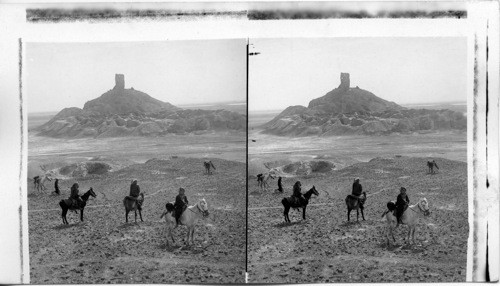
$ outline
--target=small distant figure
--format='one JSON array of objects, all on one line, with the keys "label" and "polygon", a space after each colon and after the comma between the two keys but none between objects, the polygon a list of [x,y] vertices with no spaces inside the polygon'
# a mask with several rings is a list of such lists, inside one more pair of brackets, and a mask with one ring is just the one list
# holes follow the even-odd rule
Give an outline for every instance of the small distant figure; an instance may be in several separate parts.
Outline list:
[{"label": "small distant figure", "polygon": [[137,208],[139,211],[142,210],[142,201],[140,200],[138,200],[140,193],[140,188],[136,179],[133,179],[130,187],[130,191],[129,195],[130,199],[135,200],[137,203]]},{"label": "small distant figure", "polygon": [[34,189],[37,189],[39,192],[40,187],[40,183],[41,181],[40,176],[36,175],[38,176],[36,176],[33,178],[34,184]]},{"label": "small distant figure", "polygon": [[282,181],[282,177],[280,176],[279,176],[277,184],[278,184],[278,189],[275,190],[278,191],[282,193],[283,193]]},{"label": "small distant figure", "polygon": [[204,164],[205,170],[207,174],[212,174],[211,168],[213,168],[215,171],[216,169],[212,162],[210,161],[205,161]]},{"label": "small distant figure", "polygon": [[[80,208],[80,206],[83,202],[79,195],[79,185],[78,183],[74,183],[71,188],[71,191],[69,199],[72,201],[72,208],[76,209]],[[76,210],[75,211],[76,213]]]},{"label": "small distant figure", "polygon": [[397,223],[396,227],[400,225],[401,223],[401,218],[403,214],[408,207],[410,201],[408,196],[406,193],[406,189],[403,187],[400,188],[400,193],[397,197],[396,203],[395,214],[395,215],[397,219]]},{"label": "small distant figure", "polygon": [[431,160],[433,161],[428,161],[427,163],[428,169],[428,173],[433,174],[435,174],[434,167],[439,170],[439,168],[436,163],[435,160]]},{"label": "small distant figure", "polygon": [[182,214],[185,210],[186,209],[188,204],[188,200],[185,194],[185,190],[181,187],[179,190],[179,194],[176,197],[174,205],[175,210],[176,228],[180,223],[179,218],[180,218]]},{"label": "small distant figure", "polygon": [[257,179],[258,185],[260,188],[263,182],[263,174],[261,173],[259,174],[257,174]]},{"label": "small distant figure", "polygon": [[304,199],[303,195],[301,191],[301,185],[300,181],[298,181],[294,184],[293,189],[292,199],[293,197],[295,200],[295,204],[300,205],[303,203]]},{"label": "small distant figure", "polygon": [[59,183],[59,179],[57,178],[55,179],[54,188],[55,188],[54,192],[56,195],[60,195],[60,191],[58,183]]},{"label": "small distant figure", "polygon": [[360,197],[361,196],[363,192],[362,189],[362,185],[360,184],[360,180],[359,178],[355,178],[352,187],[352,195],[358,198],[359,203],[359,207],[362,211],[364,208],[364,200],[361,200]]},{"label": "small distant figure", "polygon": [[269,186],[268,182],[269,178],[274,179],[276,178],[269,172],[268,172],[264,174],[258,174],[257,177],[258,184],[261,189],[262,190],[267,189]]},{"label": "small distant figure", "polygon": [[255,142],[257,141],[253,139],[250,141]]}]

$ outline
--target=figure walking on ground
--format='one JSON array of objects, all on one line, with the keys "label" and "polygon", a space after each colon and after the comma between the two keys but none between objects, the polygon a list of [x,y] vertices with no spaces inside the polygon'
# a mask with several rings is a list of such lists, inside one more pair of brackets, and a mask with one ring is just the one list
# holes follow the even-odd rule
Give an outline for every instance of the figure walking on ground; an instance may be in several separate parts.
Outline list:
[{"label": "figure walking on ground", "polygon": [[179,189],[179,193],[176,197],[174,205],[175,211],[176,226],[180,224],[179,221],[179,219],[187,207],[188,203],[188,200],[185,194],[185,190],[182,188]]},{"label": "figure walking on ground", "polygon": [[397,197],[396,204],[395,215],[397,219],[397,223],[396,227],[400,225],[401,223],[401,219],[402,215],[407,208],[409,204],[409,198],[404,187],[400,187],[400,193]]},{"label": "figure walking on ground", "polygon": [[60,191],[58,183],[59,183],[59,179],[56,178],[55,180],[54,187],[55,188],[54,193],[58,195],[60,195]]},{"label": "figure walking on ground", "polygon": [[283,193],[282,181],[282,177],[280,176],[278,179],[278,189],[275,190],[278,191],[282,193]]},{"label": "figure walking on ground", "polygon": [[142,200],[140,200],[138,199],[140,194],[140,188],[136,179],[133,179],[130,188],[129,198],[136,201],[137,203],[137,208],[139,211],[142,210],[141,204],[142,206]]}]

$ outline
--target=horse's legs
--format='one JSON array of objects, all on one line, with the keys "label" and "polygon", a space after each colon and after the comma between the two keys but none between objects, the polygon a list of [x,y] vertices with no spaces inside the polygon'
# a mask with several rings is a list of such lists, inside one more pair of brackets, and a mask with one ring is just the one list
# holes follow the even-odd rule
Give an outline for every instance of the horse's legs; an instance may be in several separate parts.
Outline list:
[{"label": "horse's legs", "polygon": [[84,209],[83,207],[80,211],[80,218],[82,222],[84,221],[83,217]]},{"label": "horse's legs", "polygon": [[142,215],[141,209],[140,211],[139,209],[139,213],[140,217],[142,223],[143,222]]},{"label": "horse's legs", "polygon": [[128,214],[129,212],[126,208],[125,218],[126,216],[126,223],[128,223]]},{"label": "horse's legs", "polygon": [[66,217],[67,211],[67,209],[63,207],[62,212],[62,216],[63,224],[68,224]]},{"label": "horse's legs", "polygon": [[303,220],[307,219],[306,218],[306,207],[303,207]]},{"label": "horse's legs", "polygon": [[191,240],[193,246],[194,244],[194,233],[195,229],[193,225],[191,232]]},{"label": "horse's legs", "polygon": [[347,215],[348,219],[348,223],[350,220],[350,214],[351,210],[352,209],[348,208]]},{"label": "horse's legs", "polygon": [[361,210],[362,217],[364,221],[365,220],[364,213],[363,209],[359,209]]},{"label": "horse's legs", "polygon": [[357,223],[359,220],[359,208],[356,208],[357,216]]},{"label": "horse's legs", "polygon": [[134,210],[135,216],[135,222],[137,222],[137,210]]}]

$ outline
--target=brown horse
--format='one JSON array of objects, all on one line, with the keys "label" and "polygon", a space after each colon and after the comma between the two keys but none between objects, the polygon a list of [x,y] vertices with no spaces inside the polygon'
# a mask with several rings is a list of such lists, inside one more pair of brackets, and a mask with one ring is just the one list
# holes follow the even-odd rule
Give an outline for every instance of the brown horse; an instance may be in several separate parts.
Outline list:
[{"label": "brown horse", "polygon": [[84,209],[86,205],[86,203],[90,196],[94,197],[95,199],[96,195],[95,192],[94,194],[93,188],[91,188],[81,196],[82,202],[78,207],[73,206],[73,201],[70,199],[64,199],[59,202],[59,204],[62,209],[62,216],[63,224],[68,224],[66,217],[68,210],[72,210],[76,212],[78,210],[80,210],[80,218],[82,222],[84,221],[83,217]]},{"label": "brown horse", "polygon": [[363,220],[365,220],[364,216],[363,207],[361,207],[361,203],[363,206],[366,201],[366,193],[362,191],[362,195],[358,198],[352,195],[348,195],[345,200],[347,207],[347,211],[348,221],[350,221],[350,212],[355,209],[357,213],[357,221],[359,221],[359,210],[361,210],[361,212]]},{"label": "brown horse", "polygon": [[284,214],[285,222],[290,222],[289,216],[289,212],[290,208],[296,208],[294,209],[302,208],[303,210],[303,218],[305,221],[306,217],[306,208],[308,204],[309,200],[314,193],[317,197],[319,195],[318,191],[314,188],[316,187],[314,185],[312,188],[303,195],[304,199],[303,201],[299,201],[299,202],[292,197],[287,197],[282,199],[282,203],[284,207]]},{"label": "brown horse", "polygon": [[140,198],[134,199],[131,197],[127,196],[124,198],[123,203],[125,208],[126,216],[126,223],[128,223],[128,216],[129,212],[134,211],[135,215],[135,222],[137,222],[137,211],[139,211],[141,222],[143,222],[141,210],[142,209],[141,207],[143,203],[144,199],[144,194],[140,192],[139,197]]}]

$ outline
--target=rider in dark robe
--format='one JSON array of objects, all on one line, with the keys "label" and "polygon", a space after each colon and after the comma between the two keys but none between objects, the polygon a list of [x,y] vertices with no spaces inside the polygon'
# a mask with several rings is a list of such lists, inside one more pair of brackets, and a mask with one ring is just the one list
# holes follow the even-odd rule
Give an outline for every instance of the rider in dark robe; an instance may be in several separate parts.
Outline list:
[{"label": "rider in dark robe", "polygon": [[138,184],[137,185],[137,180],[134,179],[131,184],[130,189],[129,197],[137,201],[138,210],[141,210],[141,202],[137,200],[140,194],[140,188]]},{"label": "rider in dark robe", "polygon": [[54,192],[58,195],[60,194],[60,190],[58,184],[59,180],[56,178],[54,185],[55,190]]},{"label": "rider in dark robe", "polygon": [[355,178],[355,179],[352,186],[352,196],[355,196],[358,200],[360,208],[363,209],[364,207],[363,203],[360,198],[360,197],[362,194],[362,186],[359,182],[359,178]]},{"label": "rider in dark robe", "polygon": [[396,228],[400,223],[401,225],[401,218],[404,212],[407,208],[409,204],[409,198],[406,193],[406,188],[402,187],[401,186],[400,193],[397,197],[396,204],[395,215],[397,219],[397,223]]},{"label": "rider in dark robe", "polygon": [[71,198],[74,207],[79,207],[83,201],[80,197],[79,194],[79,185],[78,183],[74,183],[71,188],[70,200]]},{"label": "rider in dark robe", "polygon": [[283,192],[282,181],[282,179],[281,175],[278,179],[278,189],[277,189],[279,192]]},{"label": "rider in dark robe", "polygon": [[179,193],[176,197],[174,205],[175,211],[176,224],[179,225],[179,220],[182,214],[187,207],[188,203],[188,202],[187,198],[185,194],[185,190],[182,188],[179,189]]},{"label": "rider in dark robe", "polygon": [[295,197],[298,204],[302,204],[303,200],[305,200],[305,198],[303,198],[303,196],[301,192],[301,185],[299,181],[298,181],[294,184],[293,189],[293,193],[292,197]]}]

